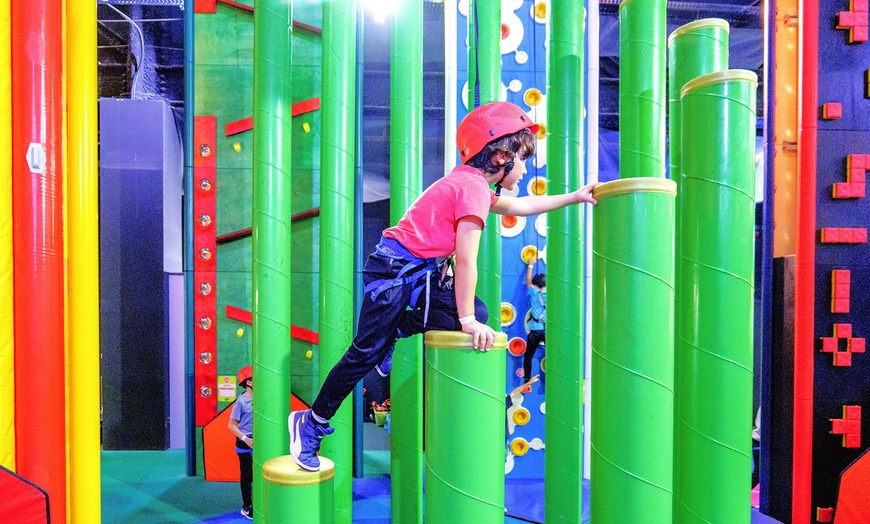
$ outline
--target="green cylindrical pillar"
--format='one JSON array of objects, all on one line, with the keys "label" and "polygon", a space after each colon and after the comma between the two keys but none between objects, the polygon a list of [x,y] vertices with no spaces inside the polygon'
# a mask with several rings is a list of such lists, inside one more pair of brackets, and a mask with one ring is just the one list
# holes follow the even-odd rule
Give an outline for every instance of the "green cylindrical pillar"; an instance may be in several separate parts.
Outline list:
[{"label": "green cylindrical pillar", "polygon": [[[354,230],[347,225],[354,223],[354,205],[355,201],[354,170],[356,87],[356,8],[354,0],[323,2],[323,63],[321,108],[320,236],[319,305],[319,363],[321,384],[352,341],[354,332]],[[335,465],[334,491],[335,495],[335,523],[352,524],[353,434],[353,407],[351,398],[345,400],[329,423],[337,432],[323,441],[321,453],[331,458]]]},{"label": "green cylindrical pillar", "polygon": [[270,458],[285,454],[289,446],[288,421],[290,391],[290,344],[291,248],[291,107],[291,61],[292,3],[284,0],[257,0],[254,16],[253,147],[252,287],[253,295],[252,311],[253,371],[257,392],[253,402],[255,435],[253,488],[255,521],[262,522],[262,464]]},{"label": "green cylindrical pillar", "polygon": [[[423,190],[422,161],[423,157],[422,140],[423,103],[422,60],[423,53],[422,2],[402,2],[394,15],[391,43],[390,109],[390,222],[395,226]],[[423,361],[422,338],[420,335],[398,341],[393,357],[393,367],[390,379],[391,403],[391,521],[411,524],[423,522]]]},{"label": "green cylindrical pillar", "polygon": [[665,177],[665,126],[666,6],[666,0],[622,0],[619,8],[620,30],[619,126],[620,178],[643,177]]},{"label": "green cylindrical pillar", "polygon": [[[470,46],[468,58],[469,92],[468,110],[475,108],[475,62],[479,73],[480,85],[480,105],[499,100],[501,85],[501,53],[500,49],[501,31],[501,0],[470,0],[469,11],[468,41]],[[487,219],[485,228],[481,236],[478,264],[478,281],[476,293],[489,309],[488,325],[498,332],[501,328],[500,316],[501,296],[501,239],[499,231],[499,217],[491,213]]]},{"label": "green cylindrical pillar", "polygon": [[620,179],[597,186],[593,194],[599,201],[593,212],[592,396],[591,521],[602,523],[672,523],[673,412],[673,218],[675,183],[665,178]]},{"label": "green cylindrical pillar", "polygon": [[321,464],[319,472],[308,472],[300,469],[288,454],[267,460],[262,466],[264,482],[264,501],[263,505],[265,520],[268,524],[333,524],[335,513],[334,508],[334,463],[326,457],[320,457]]},{"label": "green cylindrical pillar", "polygon": [[680,299],[680,382],[676,385],[683,394],[676,413],[681,425],[677,447],[680,465],[677,481],[680,486],[675,523],[711,522],[750,523],[751,442],[753,377],[753,326],[755,199],[756,75],[750,71],[732,70],[712,73],[693,79],[682,88],[682,230]]},{"label": "green cylindrical pillar", "polygon": [[727,21],[720,19],[703,19],[688,23],[674,30],[668,38],[668,119],[670,146],[669,151],[669,166],[670,178],[676,182],[679,190],[681,180],[679,180],[681,160],[680,141],[681,137],[680,104],[680,91],[687,82],[702,75],[727,69],[729,58],[729,35],[730,27]]},{"label": "green cylindrical pillar", "polygon": [[[547,219],[547,278],[552,284],[548,290],[548,316],[546,326],[548,347],[559,349],[548,353],[546,398],[547,406],[545,469],[545,522],[550,523],[579,523],[582,519],[583,473],[583,378],[585,337],[584,290],[584,213],[572,206],[549,212]],[[585,19],[583,3],[572,0],[556,0],[552,2],[550,41],[548,56],[547,164],[548,190],[551,194],[569,193],[583,187],[584,173],[584,125],[582,116],[584,111],[584,25],[576,22]]]},{"label": "green cylindrical pillar", "polygon": [[[681,128],[680,91],[685,83],[701,75],[727,69],[729,53],[728,47],[729,25],[724,19],[702,19],[685,24],[672,32],[668,39],[668,81],[669,171],[670,179],[677,183],[677,193],[675,211],[675,298],[675,385],[679,384],[680,368],[680,318],[676,313],[679,309],[681,260],[679,256],[681,243],[680,236],[681,212]],[[677,475],[679,468],[679,454],[675,449],[674,460],[674,468],[675,474],[674,493],[677,498],[680,487]],[[675,410],[680,404],[681,390],[675,386],[674,396]],[[677,445],[680,428],[679,418],[675,416],[675,445]]]},{"label": "green cylindrical pillar", "polygon": [[482,352],[472,349],[471,336],[462,332],[444,331],[430,331],[425,334],[426,354],[426,523],[431,524],[492,524],[504,522],[504,494],[506,355],[507,336],[499,332],[490,352]]}]

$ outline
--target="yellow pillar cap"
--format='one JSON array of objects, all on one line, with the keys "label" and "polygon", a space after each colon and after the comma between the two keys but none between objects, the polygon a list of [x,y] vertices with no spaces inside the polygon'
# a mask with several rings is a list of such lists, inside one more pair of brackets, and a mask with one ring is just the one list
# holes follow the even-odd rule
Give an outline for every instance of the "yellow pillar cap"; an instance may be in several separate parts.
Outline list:
[{"label": "yellow pillar cap", "polygon": [[314,485],[326,482],[334,477],[334,463],[329,459],[324,457],[320,457],[320,470],[315,472],[311,472],[301,469],[288,454],[270,459],[264,463],[262,468],[264,481],[274,484],[288,486],[303,486]]},{"label": "yellow pillar cap", "polygon": [[[433,347],[447,349],[473,349],[471,335],[460,331],[441,331],[434,330],[425,332],[424,341],[427,347]],[[496,332],[496,337],[491,349],[507,349],[507,335],[502,332]]]}]

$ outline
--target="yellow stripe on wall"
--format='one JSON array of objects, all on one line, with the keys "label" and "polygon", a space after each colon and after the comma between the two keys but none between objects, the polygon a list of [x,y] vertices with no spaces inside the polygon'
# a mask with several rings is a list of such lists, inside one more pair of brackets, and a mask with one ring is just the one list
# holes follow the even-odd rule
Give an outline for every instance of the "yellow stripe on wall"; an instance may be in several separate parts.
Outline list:
[{"label": "yellow stripe on wall", "polygon": [[10,16],[10,0],[0,0],[0,465],[15,471],[15,441],[14,420],[15,414],[14,397],[14,352],[12,226],[11,152],[8,146],[11,142],[11,111]]},{"label": "yellow stripe on wall", "polygon": [[777,258],[796,254],[797,226],[796,220],[798,200],[797,181],[799,168],[797,155],[799,102],[798,91],[800,82],[798,62],[799,56],[799,27],[798,22],[799,4],[798,0],[776,0],[776,26],[774,46],[776,67],[773,73],[773,86],[776,102],[773,106],[774,132],[773,137],[774,147],[773,164],[773,175],[776,194],[773,210],[773,256]]}]

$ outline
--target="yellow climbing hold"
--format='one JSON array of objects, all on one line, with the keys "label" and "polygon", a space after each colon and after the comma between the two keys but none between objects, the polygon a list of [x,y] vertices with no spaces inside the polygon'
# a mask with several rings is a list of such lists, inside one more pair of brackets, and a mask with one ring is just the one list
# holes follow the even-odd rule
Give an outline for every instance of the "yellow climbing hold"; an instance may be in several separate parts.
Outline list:
[{"label": "yellow climbing hold", "polygon": [[536,88],[529,88],[524,94],[524,100],[527,105],[532,106],[536,106],[541,102],[542,98],[542,94],[540,90]]}]

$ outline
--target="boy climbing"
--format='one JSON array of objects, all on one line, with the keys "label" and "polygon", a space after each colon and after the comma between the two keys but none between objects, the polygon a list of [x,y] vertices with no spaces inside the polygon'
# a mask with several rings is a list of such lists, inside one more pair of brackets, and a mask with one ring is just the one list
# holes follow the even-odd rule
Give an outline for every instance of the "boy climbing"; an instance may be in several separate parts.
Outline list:
[{"label": "boy climbing", "polygon": [[[531,276],[538,257],[532,256],[529,261],[526,274],[526,281],[530,303],[529,333],[527,339],[527,346],[524,355],[524,377],[530,377],[533,358],[540,343],[545,341],[546,303],[546,275],[542,272]],[[523,392],[531,391],[530,385],[528,391]]]},{"label": "boy climbing", "polygon": [[[495,102],[473,109],[457,127],[457,144],[462,164],[434,183],[417,198],[396,226],[386,229],[379,244],[367,260],[363,274],[365,295],[359,317],[357,335],[344,355],[329,373],[310,410],[292,412],[288,420],[291,456],[300,467],[309,471],[319,471],[320,461],[317,455],[322,438],[335,430],[329,426],[329,420],[360,379],[384,360],[394,347],[396,340],[429,330],[460,330],[470,335],[474,349],[488,352],[495,339],[495,331],[485,324],[488,314],[486,307],[474,294],[477,282],[477,260],[481,234],[489,212],[505,215],[528,216],[584,202],[597,203],[591,195],[594,183],[573,192],[559,195],[515,197],[499,195],[501,187],[513,190],[526,172],[525,161],[535,153],[538,126],[518,106],[505,102]],[[446,259],[455,254],[455,266],[450,273]]]}]

